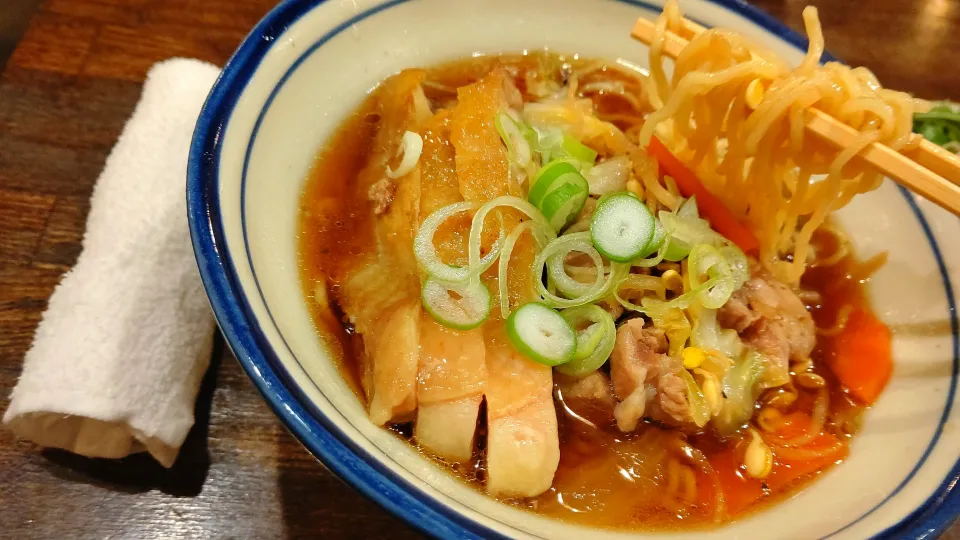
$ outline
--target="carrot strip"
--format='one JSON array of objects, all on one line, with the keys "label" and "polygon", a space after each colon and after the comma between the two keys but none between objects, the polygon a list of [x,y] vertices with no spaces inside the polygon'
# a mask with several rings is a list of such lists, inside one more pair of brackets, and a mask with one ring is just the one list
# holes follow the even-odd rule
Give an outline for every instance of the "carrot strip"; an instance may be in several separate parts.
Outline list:
[{"label": "carrot strip", "polygon": [[751,506],[765,495],[762,482],[750,477],[742,471],[741,462],[734,446],[709,458],[710,463],[717,472],[723,492],[726,510],[730,516],[735,516]]},{"label": "carrot strip", "polygon": [[738,220],[722,202],[710,193],[693,172],[688,169],[677,157],[673,155],[655,135],[651,139],[647,149],[648,153],[657,160],[661,167],[662,173],[672,176],[683,197],[696,196],[698,207],[704,217],[716,231],[739,246],[745,253],[756,252],[759,248],[759,243],[755,235],[742,223]]},{"label": "carrot strip", "polygon": [[[784,456],[785,450],[779,455],[776,446],[777,439],[769,439],[774,456],[774,465],[765,482],[773,489],[778,489],[786,487],[799,479],[826,468],[845,458],[848,453],[848,446],[835,436],[829,433],[822,432],[805,444],[795,450],[808,454],[801,458]],[[785,440],[793,439],[807,433],[810,427],[811,419],[806,413],[795,412],[785,416],[776,432],[776,437]]]},{"label": "carrot strip", "polygon": [[845,388],[857,399],[867,405],[873,404],[891,377],[893,366],[891,352],[891,336],[889,328],[872,314],[862,309],[857,309],[851,313],[843,330],[833,341],[833,354],[828,357],[827,364]]},{"label": "carrot strip", "polygon": [[788,458],[777,454],[776,441],[789,441],[809,431],[811,420],[806,413],[796,412],[784,416],[775,433],[766,438],[774,454],[774,461],[770,474],[762,481],[751,477],[746,473],[742,464],[742,450],[738,450],[737,445],[732,444],[724,450],[711,456],[709,460],[719,476],[728,514],[734,516],[749,508],[769,494],[782,490],[799,480],[824,469],[846,457],[848,453],[847,445],[832,434],[821,433],[802,446],[789,449],[806,454],[801,458]]}]

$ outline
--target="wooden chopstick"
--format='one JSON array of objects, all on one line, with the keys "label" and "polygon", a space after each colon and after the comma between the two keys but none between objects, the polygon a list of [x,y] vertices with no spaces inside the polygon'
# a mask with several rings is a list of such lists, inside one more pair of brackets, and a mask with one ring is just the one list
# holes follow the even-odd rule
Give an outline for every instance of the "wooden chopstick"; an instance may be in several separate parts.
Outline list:
[{"label": "wooden chopstick", "polygon": [[[908,151],[900,153],[881,143],[872,143],[859,153],[858,157],[865,160],[884,174],[956,215],[960,215],[960,159],[952,153],[924,139],[920,144]],[[820,110],[811,108],[806,110],[805,122],[808,130],[839,148],[845,148],[855,143],[859,132]],[[656,30],[655,23],[641,17],[635,24],[631,33],[633,37],[648,45],[654,41]],[[688,43],[686,38],[667,31],[662,52],[675,60]],[[706,29],[698,24],[684,18],[681,32],[692,37]]]}]

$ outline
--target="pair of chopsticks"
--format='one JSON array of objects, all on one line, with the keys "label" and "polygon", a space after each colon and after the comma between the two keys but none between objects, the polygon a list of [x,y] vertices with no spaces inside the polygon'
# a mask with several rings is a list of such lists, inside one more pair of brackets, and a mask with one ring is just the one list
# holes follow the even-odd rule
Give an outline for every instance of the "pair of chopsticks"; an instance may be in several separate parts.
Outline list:
[{"label": "pair of chopsticks", "polygon": [[[859,153],[858,157],[866,161],[878,170],[907,188],[923,196],[956,215],[960,215],[960,157],[924,139],[919,145],[903,153],[898,152],[879,142],[872,143]],[[848,147],[855,142],[859,132],[818,109],[810,108],[805,113],[806,129],[838,148]],[[662,53],[676,60],[691,38],[706,30],[703,26],[683,18],[679,34],[667,31]],[[632,29],[631,36],[650,46],[655,37],[656,29],[654,21],[640,18]]]}]

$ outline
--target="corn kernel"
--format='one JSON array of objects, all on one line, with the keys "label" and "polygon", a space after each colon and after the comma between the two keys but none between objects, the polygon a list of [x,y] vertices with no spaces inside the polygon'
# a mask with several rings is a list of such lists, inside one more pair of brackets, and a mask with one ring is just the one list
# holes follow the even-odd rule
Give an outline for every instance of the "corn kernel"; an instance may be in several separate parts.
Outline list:
[{"label": "corn kernel", "polygon": [[636,179],[632,178],[626,182],[626,186],[627,190],[637,195],[642,197],[644,193],[641,185]]},{"label": "corn kernel", "polygon": [[752,477],[758,479],[762,479],[769,475],[772,468],[773,459],[772,452],[769,447],[762,439],[755,429],[750,428],[750,433],[752,438],[746,450],[744,457],[744,463],[747,473]]},{"label": "corn kernel", "polygon": [[760,79],[755,79],[749,83],[746,89],[745,98],[747,106],[755,110],[761,103],[764,97],[765,89]]},{"label": "corn kernel", "polygon": [[679,294],[683,292],[683,279],[679,272],[670,268],[661,275],[661,280],[665,288],[670,291]]},{"label": "corn kernel", "polygon": [[686,347],[681,353],[684,368],[691,370],[700,366],[703,362],[707,354],[701,349],[697,347]]}]

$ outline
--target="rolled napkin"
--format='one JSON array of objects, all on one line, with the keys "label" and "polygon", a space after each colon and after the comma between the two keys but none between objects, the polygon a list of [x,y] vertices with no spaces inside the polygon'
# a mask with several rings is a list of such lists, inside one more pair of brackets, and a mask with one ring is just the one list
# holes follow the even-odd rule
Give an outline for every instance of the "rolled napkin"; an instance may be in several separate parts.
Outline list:
[{"label": "rolled napkin", "polygon": [[139,103],[108,158],[94,189],[81,253],[76,264],[55,289],[24,362],[23,370],[3,419],[18,436],[44,446],[62,448],[85,456],[115,458],[146,450],[165,467],[171,466],[192,424],[196,395],[210,360],[214,323],[198,272],[189,237],[185,204],[185,178],[190,139],[202,104],[219,72],[215,66],[193,60],[175,59],[156,64],[148,74]]}]

